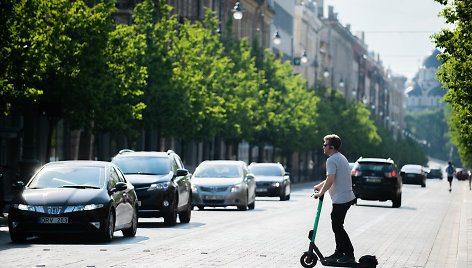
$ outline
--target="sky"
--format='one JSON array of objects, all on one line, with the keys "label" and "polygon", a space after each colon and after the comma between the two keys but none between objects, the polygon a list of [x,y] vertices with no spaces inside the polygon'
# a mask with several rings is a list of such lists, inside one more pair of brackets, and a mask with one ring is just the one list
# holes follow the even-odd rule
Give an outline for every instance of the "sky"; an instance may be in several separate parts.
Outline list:
[{"label": "sky", "polygon": [[380,54],[380,58],[385,68],[390,68],[394,74],[403,75],[410,80],[414,77],[424,59],[436,47],[430,36],[445,28],[452,28],[444,23],[444,18],[437,16],[442,11],[443,6],[432,0],[325,0],[324,5],[325,5],[324,16],[327,17],[328,5],[334,6],[334,12],[338,14],[338,19],[342,25],[351,24],[351,32],[354,34],[359,31],[364,31],[365,35],[365,42],[368,46],[369,51],[374,51]]}]

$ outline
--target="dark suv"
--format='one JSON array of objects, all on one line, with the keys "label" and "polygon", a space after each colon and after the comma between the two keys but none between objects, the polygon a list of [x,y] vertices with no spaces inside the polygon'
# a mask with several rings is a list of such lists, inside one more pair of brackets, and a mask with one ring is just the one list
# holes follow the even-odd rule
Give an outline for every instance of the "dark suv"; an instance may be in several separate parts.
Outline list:
[{"label": "dark suv", "polygon": [[401,206],[402,184],[402,179],[396,166],[393,160],[389,159],[375,158],[364,158],[360,157],[356,162],[352,170],[352,180],[354,193],[357,198],[368,200],[376,200],[383,201],[392,200],[392,207],[397,208]]},{"label": "dark suv", "polygon": [[164,217],[165,224],[171,226],[176,225],[177,213],[181,223],[187,223],[190,221],[192,208],[190,174],[185,168],[179,156],[174,152],[170,150],[166,152],[135,152],[131,150],[125,149],[113,158],[112,162],[118,166],[124,174],[127,180],[133,184],[139,200],[141,204],[138,213],[140,217]]}]

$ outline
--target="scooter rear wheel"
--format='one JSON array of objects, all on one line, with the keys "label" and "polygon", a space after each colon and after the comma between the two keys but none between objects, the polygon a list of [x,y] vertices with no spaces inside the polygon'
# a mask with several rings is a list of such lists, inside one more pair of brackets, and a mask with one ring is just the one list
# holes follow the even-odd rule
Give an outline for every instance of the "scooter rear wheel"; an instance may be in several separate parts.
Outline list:
[{"label": "scooter rear wheel", "polygon": [[314,267],[316,264],[318,259],[316,255],[313,253],[308,252],[304,252],[300,259],[300,262],[303,267]]}]

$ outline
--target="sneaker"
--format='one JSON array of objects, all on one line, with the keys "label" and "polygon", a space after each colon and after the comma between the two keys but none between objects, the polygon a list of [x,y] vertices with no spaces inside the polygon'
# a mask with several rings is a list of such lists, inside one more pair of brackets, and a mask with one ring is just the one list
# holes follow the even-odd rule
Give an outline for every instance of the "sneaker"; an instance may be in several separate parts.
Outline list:
[{"label": "sneaker", "polygon": [[338,259],[337,260],[338,263],[343,263],[341,264],[349,263],[353,263],[355,262],[355,258],[351,256],[344,255],[344,256]]},{"label": "sneaker", "polygon": [[338,259],[343,257],[343,254],[342,253],[338,253],[336,252],[331,255],[327,257],[325,257],[325,260],[329,262],[336,262]]}]

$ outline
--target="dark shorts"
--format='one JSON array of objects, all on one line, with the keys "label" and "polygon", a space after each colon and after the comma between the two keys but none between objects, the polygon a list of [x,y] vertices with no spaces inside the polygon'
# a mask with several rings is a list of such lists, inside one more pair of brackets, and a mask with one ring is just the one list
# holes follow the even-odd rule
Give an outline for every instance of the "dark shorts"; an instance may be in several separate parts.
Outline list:
[{"label": "dark shorts", "polygon": [[452,182],[453,178],[453,176],[448,176],[447,178],[449,182]]}]

